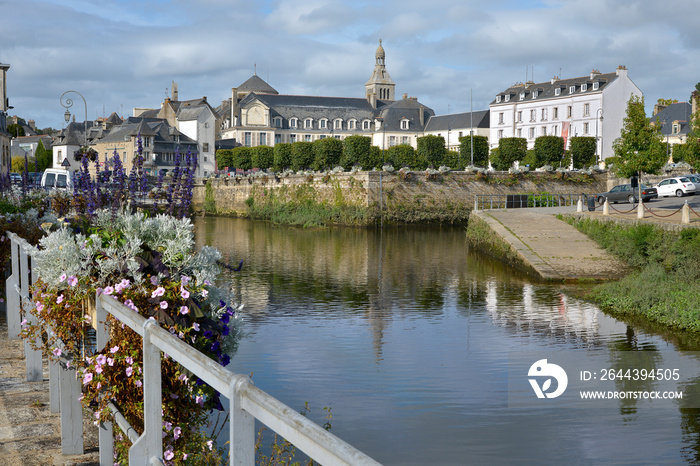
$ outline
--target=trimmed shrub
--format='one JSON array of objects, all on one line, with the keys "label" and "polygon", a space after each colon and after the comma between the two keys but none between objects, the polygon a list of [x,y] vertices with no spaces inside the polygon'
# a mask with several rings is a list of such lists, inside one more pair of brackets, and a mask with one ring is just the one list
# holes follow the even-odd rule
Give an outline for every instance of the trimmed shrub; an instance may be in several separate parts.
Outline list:
[{"label": "trimmed shrub", "polygon": [[[487,167],[489,160],[489,149],[488,138],[485,136],[464,136],[459,138],[460,144],[460,164],[465,165],[471,165],[481,167]],[[472,145],[471,141],[473,138],[473,163],[472,160]]]},{"label": "trimmed shrub", "polygon": [[279,143],[274,145],[273,151],[274,155],[273,168],[276,171],[280,172],[291,167],[292,163],[292,143]]},{"label": "trimmed shrub", "polygon": [[544,165],[561,166],[564,156],[564,138],[557,136],[541,136],[535,139],[534,149],[537,162]]},{"label": "trimmed shrub", "polygon": [[363,167],[368,163],[370,156],[371,138],[365,136],[353,135],[344,139],[343,144],[343,151],[340,163],[346,170],[357,164]]},{"label": "trimmed shrub", "polygon": [[583,168],[587,166],[593,166],[596,162],[596,139],[593,137],[572,137],[570,140],[570,148],[569,150],[574,168]]},{"label": "trimmed shrub", "polygon": [[428,166],[437,167],[441,165],[445,157],[445,140],[443,136],[429,135],[417,138],[417,151],[418,157],[426,162]]},{"label": "trimmed shrub", "polygon": [[313,169],[317,171],[333,168],[339,164],[343,151],[343,142],[334,138],[325,138],[323,139],[319,139],[313,142],[314,156]]},{"label": "trimmed shrub", "polygon": [[272,167],[274,162],[274,149],[269,146],[262,145],[252,148],[251,161],[253,167],[263,169],[261,170],[267,169]]},{"label": "trimmed shrub", "polygon": [[312,168],[311,167],[314,161],[314,154],[313,143],[303,141],[299,141],[291,144],[291,168],[296,171]]}]

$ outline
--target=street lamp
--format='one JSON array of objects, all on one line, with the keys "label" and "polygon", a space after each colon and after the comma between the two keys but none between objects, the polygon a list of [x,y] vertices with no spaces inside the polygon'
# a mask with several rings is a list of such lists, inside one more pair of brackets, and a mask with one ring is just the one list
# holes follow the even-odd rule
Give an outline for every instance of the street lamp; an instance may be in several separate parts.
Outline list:
[{"label": "street lamp", "polygon": [[61,105],[66,108],[64,116],[66,123],[69,123],[71,115],[70,111],[68,109],[73,106],[73,101],[70,97],[63,98],[67,94],[72,93],[76,94],[81,97],[84,103],[85,111],[84,139],[85,143],[85,152],[84,156],[87,156],[87,134],[88,130],[87,125],[88,118],[87,117],[87,104],[85,99],[83,95],[76,91],[72,90],[68,90],[61,95],[60,100]]},{"label": "street lamp", "polygon": [[[598,152],[598,139],[599,137],[598,122],[599,120],[602,127],[603,117],[603,109],[602,107],[597,110],[596,115],[596,163],[600,162],[599,161]],[[603,146],[602,142],[603,138],[601,133],[600,138],[600,159],[602,159],[602,152]],[[600,115],[598,118],[598,113],[600,113]]]}]

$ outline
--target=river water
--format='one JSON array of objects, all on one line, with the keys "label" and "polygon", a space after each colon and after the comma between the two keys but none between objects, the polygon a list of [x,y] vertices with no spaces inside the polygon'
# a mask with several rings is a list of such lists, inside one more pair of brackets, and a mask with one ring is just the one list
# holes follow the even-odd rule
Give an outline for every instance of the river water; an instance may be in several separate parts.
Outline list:
[{"label": "river water", "polygon": [[[605,315],[595,306],[575,298],[562,286],[542,284],[466,247],[464,229],[392,229],[383,231],[343,228],[323,230],[292,229],[241,219],[209,218],[196,220],[196,243],[216,246],[230,265],[245,261],[241,273],[226,272],[224,281],[245,305],[243,316],[245,333],[229,367],[236,372],[252,374],[253,383],[291,407],[300,410],[308,401],[310,418],[323,425],[326,406],[332,411],[331,432],[384,464],[415,465],[546,463],[551,464],[649,464],[695,462],[700,458],[700,413],[673,401],[638,402],[612,399],[592,406],[570,397],[567,403],[538,399],[527,382],[527,368],[539,357],[568,362],[569,388],[580,383],[579,369],[601,369],[610,365],[620,351],[652,354],[657,368],[670,368],[687,350],[698,351],[697,343],[672,334],[661,334],[642,323],[626,323]],[[697,354],[688,352],[691,363],[680,368],[683,388],[699,390]],[[527,387],[527,402],[514,395],[521,382]]]}]

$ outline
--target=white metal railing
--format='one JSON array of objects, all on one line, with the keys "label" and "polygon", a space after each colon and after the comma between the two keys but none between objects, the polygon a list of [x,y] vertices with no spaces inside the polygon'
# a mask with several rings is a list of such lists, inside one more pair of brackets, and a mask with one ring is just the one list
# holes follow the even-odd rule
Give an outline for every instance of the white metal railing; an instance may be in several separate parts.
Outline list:
[{"label": "white metal railing", "polygon": [[[103,295],[96,297],[96,347],[98,351],[107,344],[108,332],[105,322],[109,313],[143,337],[144,433],[139,437],[112,405],[116,422],[133,443],[129,453],[130,465],[163,464],[162,422],[161,353],[166,354],[230,400],[229,465],[253,465],[255,461],[255,418],[260,421],[319,463],[338,465],[378,465],[379,463],[255,386],[248,376],[233,373],[162,328],[152,319],[147,319],[108,296]],[[61,412],[61,438],[63,455],[83,454],[82,415],[79,398],[81,392],[76,370],[57,363],[50,366],[50,396],[52,412]],[[31,274],[31,252],[34,248],[16,234],[8,233],[12,249],[12,274],[7,281],[7,301],[8,329],[11,338],[19,338],[21,315],[30,318],[28,312],[21,313],[21,306],[32,306],[28,289],[29,283],[36,280],[36,274]],[[111,423],[102,423],[100,427],[100,465],[113,465],[113,435]],[[32,350],[27,342],[25,348],[28,381],[42,380],[42,367],[41,352]]]}]

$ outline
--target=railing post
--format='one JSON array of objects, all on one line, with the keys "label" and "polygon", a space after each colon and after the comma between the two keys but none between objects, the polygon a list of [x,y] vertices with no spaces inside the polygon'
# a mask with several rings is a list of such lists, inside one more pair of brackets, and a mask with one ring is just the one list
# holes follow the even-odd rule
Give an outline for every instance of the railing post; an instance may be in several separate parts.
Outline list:
[{"label": "railing post", "polygon": [[12,271],[12,275],[6,281],[6,290],[8,337],[11,339],[19,339],[20,327],[20,294],[18,290],[20,273],[19,258],[19,254],[20,246],[15,235],[7,233],[7,235],[10,240]]},{"label": "railing post", "polygon": [[100,466],[106,466],[114,464],[113,452],[114,448],[113,431],[113,427],[111,422],[101,422],[99,426],[99,458]]},{"label": "railing post", "polygon": [[61,429],[61,439],[62,453],[65,455],[79,455],[83,454],[82,408],[79,397],[81,393],[81,389],[80,382],[77,378],[76,370],[62,365],[59,372],[60,409]]},{"label": "railing post", "polygon": [[608,199],[606,198],[604,203],[603,210],[603,215],[607,216],[611,215],[610,214],[609,208],[610,210]]},{"label": "railing post", "polygon": [[[24,295],[20,298],[25,312],[25,317],[28,323],[33,324],[37,324],[36,317],[27,309],[31,309],[34,305],[29,292],[30,280],[30,256],[24,248],[20,248],[20,278],[21,294]],[[38,382],[43,380],[43,375],[42,354],[41,350],[34,350],[30,341],[25,339],[24,344],[24,348],[26,364],[26,378],[27,382]],[[34,344],[40,347],[41,343],[38,338]],[[36,280],[36,276],[32,276],[32,283]]]},{"label": "railing post", "polygon": [[637,213],[637,218],[639,219],[643,219],[645,214],[644,209],[643,201],[644,200],[640,199],[638,204]]},{"label": "railing post", "polygon": [[143,380],[144,402],[144,430],[142,434],[129,450],[129,463],[134,465],[151,464],[154,458],[158,458],[162,461],[163,452],[162,443],[162,395],[161,372],[161,357],[159,348],[151,343],[151,326],[157,326],[157,322],[152,318],[146,320],[143,325]]},{"label": "railing post", "polygon": [[96,331],[96,346],[95,351],[101,351],[106,345],[109,338],[109,330],[106,323],[108,315],[102,304],[100,297],[96,295],[95,298],[95,318],[93,325]]},{"label": "railing post", "polygon": [[682,224],[689,224],[690,222],[690,209],[688,203],[687,199],[682,209]]},{"label": "railing post", "polygon": [[241,408],[241,388],[248,384],[252,384],[249,378],[243,375],[239,375],[232,380],[229,393],[230,407],[230,446],[231,456],[229,462],[230,466],[250,466],[254,464],[255,458],[255,418]]}]

